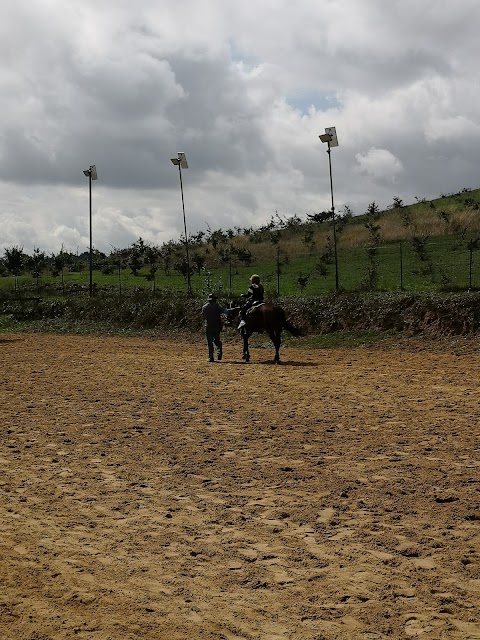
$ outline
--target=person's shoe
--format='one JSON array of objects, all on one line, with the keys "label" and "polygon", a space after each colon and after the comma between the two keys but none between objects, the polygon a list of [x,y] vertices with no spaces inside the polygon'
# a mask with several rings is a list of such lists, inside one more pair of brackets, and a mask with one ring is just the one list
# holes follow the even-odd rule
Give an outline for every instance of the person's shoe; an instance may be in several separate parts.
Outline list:
[{"label": "person's shoe", "polygon": [[220,361],[222,360],[222,352],[221,352],[217,354],[217,360]]},{"label": "person's shoe", "polygon": [[209,357],[208,362],[215,362],[214,358],[212,358],[214,357],[210,358]]}]

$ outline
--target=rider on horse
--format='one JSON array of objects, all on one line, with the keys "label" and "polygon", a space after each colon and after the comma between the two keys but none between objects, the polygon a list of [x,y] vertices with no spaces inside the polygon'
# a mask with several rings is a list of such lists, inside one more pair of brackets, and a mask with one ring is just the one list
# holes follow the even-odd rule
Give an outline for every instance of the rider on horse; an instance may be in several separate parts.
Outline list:
[{"label": "rider on horse", "polygon": [[264,288],[260,281],[260,276],[256,274],[253,274],[250,279],[250,285],[247,293],[241,296],[245,298],[245,302],[240,311],[241,321],[238,328],[241,329],[245,324],[246,315],[249,309],[253,306],[264,302]]}]

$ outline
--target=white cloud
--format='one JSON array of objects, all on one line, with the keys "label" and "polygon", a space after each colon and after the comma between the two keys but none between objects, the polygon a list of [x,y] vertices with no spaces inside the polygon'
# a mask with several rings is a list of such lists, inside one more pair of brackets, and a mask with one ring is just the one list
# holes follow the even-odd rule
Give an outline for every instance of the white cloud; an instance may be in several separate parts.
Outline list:
[{"label": "white cloud", "polygon": [[337,207],[347,202],[360,214],[373,199],[385,207],[396,194],[406,201],[479,185],[480,89],[478,22],[480,7],[475,0],[418,3],[413,0],[297,0],[263,0],[254,6],[232,0],[185,0],[181,3],[147,0],[133,5],[125,0],[91,1],[32,0],[27,3],[4,3],[0,8],[0,249],[16,244],[52,251],[88,244],[88,185],[81,171],[95,162],[100,175],[94,190],[94,245],[103,250],[133,243],[139,236],[158,243],[180,236],[182,225],[178,176],[169,160],[180,149],[187,153],[190,167],[184,178],[188,228],[260,225],[275,212],[300,215],[329,208],[328,158],[318,136],[328,126],[336,126],[340,145],[332,154]]},{"label": "white cloud", "polygon": [[365,174],[375,178],[388,180],[394,182],[397,175],[403,172],[403,166],[399,159],[394,156],[390,151],[383,149],[371,148],[365,155],[359,154],[355,155],[358,165],[358,173]]}]

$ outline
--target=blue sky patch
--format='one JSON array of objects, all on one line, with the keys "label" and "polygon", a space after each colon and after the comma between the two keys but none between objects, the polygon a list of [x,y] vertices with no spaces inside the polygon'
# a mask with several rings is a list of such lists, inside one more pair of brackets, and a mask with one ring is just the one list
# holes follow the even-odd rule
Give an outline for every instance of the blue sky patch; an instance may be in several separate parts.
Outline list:
[{"label": "blue sky patch", "polygon": [[313,90],[300,90],[289,94],[286,99],[289,105],[305,114],[309,112],[307,111],[313,106],[318,111],[326,111],[330,109],[339,107],[340,105],[335,95],[324,92]]},{"label": "blue sky patch", "polygon": [[233,40],[229,40],[230,54],[231,60],[235,63],[243,63],[244,66],[248,68],[252,68],[258,65],[258,58],[252,54],[249,53],[241,49]]}]

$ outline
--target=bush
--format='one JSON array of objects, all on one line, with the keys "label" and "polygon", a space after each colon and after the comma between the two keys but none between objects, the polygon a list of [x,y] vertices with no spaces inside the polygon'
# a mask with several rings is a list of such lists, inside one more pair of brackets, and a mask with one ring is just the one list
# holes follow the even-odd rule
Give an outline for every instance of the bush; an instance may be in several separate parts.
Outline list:
[{"label": "bush", "polygon": [[[336,293],[328,296],[310,297],[291,297],[280,301],[290,319],[307,333],[324,334],[340,331],[392,331],[428,335],[433,337],[449,335],[471,335],[480,332],[480,293],[476,292],[437,294],[373,293]],[[85,291],[69,297],[53,298],[15,297],[10,294],[3,294],[0,300],[0,315],[13,321],[30,323],[33,328],[65,330],[92,330],[111,331],[124,330],[199,331],[202,327],[201,310],[204,300],[170,292],[148,292],[138,290],[121,297],[108,291],[97,292],[92,298]]]}]

